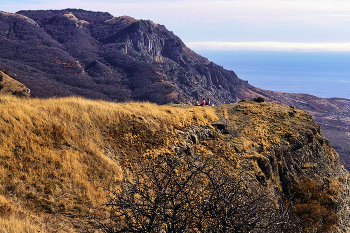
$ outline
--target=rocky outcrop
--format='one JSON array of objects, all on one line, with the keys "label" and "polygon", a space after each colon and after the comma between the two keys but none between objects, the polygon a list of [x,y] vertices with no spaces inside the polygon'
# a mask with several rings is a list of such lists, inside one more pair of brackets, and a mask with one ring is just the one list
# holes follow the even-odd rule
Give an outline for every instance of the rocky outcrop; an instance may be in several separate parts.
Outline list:
[{"label": "rocky outcrop", "polygon": [[217,111],[223,120],[212,123],[213,128],[197,127],[187,128],[177,132],[179,143],[173,147],[175,154],[185,153],[192,156],[200,154],[213,156],[222,161],[222,166],[227,166],[228,162],[235,168],[237,173],[242,173],[249,185],[261,190],[268,190],[267,195],[277,198],[285,198],[293,203],[294,187],[305,179],[309,179],[328,187],[332,196],[332,200],[336,203],[336,211],[339,221],[335,232],[346,232],[350,230],[350,214],[349,210],[350,192],[349,173],[340,162],[339,156],[330,145],[329,141],[322,135],[319,125],[315,123],[307,112],[298,110],[292,107],[281,106],[272,103],[248,101],[244,101],[233,105],[217,107]]}]

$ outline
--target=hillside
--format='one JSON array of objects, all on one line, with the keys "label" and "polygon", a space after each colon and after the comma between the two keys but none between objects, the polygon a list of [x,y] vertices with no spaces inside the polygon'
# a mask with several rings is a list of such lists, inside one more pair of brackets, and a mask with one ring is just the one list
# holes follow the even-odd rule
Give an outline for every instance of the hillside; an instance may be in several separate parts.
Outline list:
[{"label": "hillside", "polygon": [[[0,161],[0,229],[12,228],[9,232],[76,232],[95,226],[98,219],[115,216],[108,206],[96,206],[108,202],[108,190],[119,193],[120,188],[138,183],[139,162],[149,169],[157,169],[158,159],[163,166],[173,159],[182,158],[182,163],[188,159],[196,159],[192,165],[207,164],[215,169],[207,172],[217,172],[241,179],[243,183],[237,183],[245,196],[252,191],[257,194],[265,194],[257,197],[264,202],[265,215],[258,212],[260,219],[276,220],[279,210],[288,211],[282,216],[293,216],[291,223],[296,224],[306,232],[312,232],[316,230],[335,229],[347,231],[349,227],[348,212],[348,182],[349,174],[340,163],[338,155],[330,146],[328,140],[321,134],[319,126],[312,121],[311,117],[307,112],[288,107],[266,102],[262,103],[247,101],[217,107],[161,106],[149,103],[115,103],[77,98],[49,99],[25,99],[8,96],[0,96],[0,148],[1,152]],[[191,170],[181,166],[176,168],[175,178],[179,177],[179,183]],[[308,219],[308,213],[300,212],[300,208],[308,208],[313,217],[309,220],[299,222],[297,218]],[[198,182],[204,182],[200,175],[200,179],[188,187],[198,191]],[[311,199],[303,196],[298,190],[311,193]],[[254,209],[262,211],[261,206],[254,205]],[[264,216],[270,212],[277,215]],[[291,208],[284,209],[283,204]],[[157,174],[162,174],[160,169]],[[321,218],[323,223],[319,224]]]}]

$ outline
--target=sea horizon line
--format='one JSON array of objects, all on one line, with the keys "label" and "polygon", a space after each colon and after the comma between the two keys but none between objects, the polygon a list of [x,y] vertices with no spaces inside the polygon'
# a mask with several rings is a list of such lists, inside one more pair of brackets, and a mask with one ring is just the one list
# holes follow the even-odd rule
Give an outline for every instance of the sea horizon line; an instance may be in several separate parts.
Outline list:
[{"label": "sea horizon line", "polygon": [[194,50],[218,50],[216,51],[225,50],[230,50],[261,51],[266,51],[305,52],[350,52],[350,43],[346,43],[342,42],[341,43],[327,42],[321,42],[323,43],[315,42],[309,42],[305,43],[295,42],[269,42],[265,41],[259,42],[235,42],[205,41],[199,41],[195,42],[184,42],[188,47]]}]

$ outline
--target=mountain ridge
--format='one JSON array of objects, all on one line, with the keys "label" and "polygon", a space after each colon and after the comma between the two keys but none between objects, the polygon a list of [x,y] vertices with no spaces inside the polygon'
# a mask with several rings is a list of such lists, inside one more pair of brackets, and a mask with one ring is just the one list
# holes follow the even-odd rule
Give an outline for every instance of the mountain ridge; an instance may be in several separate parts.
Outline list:
[{"label": "mountain ridge", "polygon": [[[73,83],[61,77],[52,77],[64,84],[73,85],[79,88],[83,88],[88,91],[92,88],[96,89],[96,82],[106,82],[106,80],[98,80],[96,73],[101,72],[102,67],[98,68],[94,67],[94,62],[104,66],[105,70],[110,70],[110,74],[105,72],[98,75],[112,83],[108,88],[114,84],[120,85],[123,90],[129,92],[125,99],[148,100],[159,103],[165,103],[177,101],[189,101],[193,102],[203,96],[210,98],[214,104],[234,102],[238,100],[231,92],[238,86],[244,86],[244,82],[237,77],[232,71],[227,71],[195,53],[186,47],[181,40],[163,26],[155,24],[151,21],[141,20],[137,21],[123,18],[114,18],[108,14],[103,14],[103,20],[95,17],[89,18],[84,14],[94,14],[94,13],[78,10],[69,9],[60,11],[23,11],[17,12],[33,20],[55,41],[44,41],[62,51],[56,51],[57,56],[48,60],[62,66],[57,68],[51,66],[49,70],[41,68],[43,72],[58,73],[55,69],[61,68],[67,75],[76,76]],[[87,31],[65,16],[73,12],[85,22],[93,21],[88,25],[91,29]],[[152,97],[152,93],[144,86],[161,91],[160,95]],[[106,94],[101,94],[96,97],[112,100],[117,98]],[[38,69],[38,63],[45,63],[45,61],[30,61]],[[37,91],[32,91],[33,95],[39,97],[45,95]],[[84,79],[85,85],[79,84],[79,79]],[[221,95],[214,96],[213,91],[219,93],[222,88]],[[80,66],[89,67],[86,73]],[[21,60],[10,56],[11,60]],[[166,98],[170,94],[177,97]],[[42,47],[41,42],[34,45]],[[119,63],[120,58],[125,64]],[[93,92],[89,97],[94,98]],[[140,96],[140,91],[145,93]],[[42,18],[40,14],[45,14]],[[92,26],[93,22],[97,25]],[[31,46],[26,44],[27,48]],[[188,90],[187,86],[192,88]]]},{"label": "mountain ridge", "polygon": [[306,94],[284,93],[264,90],[252,86],[246,81],[241,80],[233,71],[229,71],[190,50],[174,33],[167,30],[165,26],[154,23],[148,20],[137,20],[128,16],[115,17],[106,12],[96,12],[77,9],[59,10],[21,11],[15,13],[0,13],[0,69],[12,74],[15,79],[30,89],[31,96],[43,98],[73,96],[81,96],[86,98],[120,102],[133,100],[154,102],[160,104],[183,102],[194,104],[204,98],[209,99],[215,105],[238,102],[243,99],[252,99],[258,97],[281,104],[307,110],[314,116],[315,121],[320,124],[326,135],[337,149],[346,167],[350,170],[350,141],[344,139],[350,130],[349,100],[332,98],[326,99]]}]

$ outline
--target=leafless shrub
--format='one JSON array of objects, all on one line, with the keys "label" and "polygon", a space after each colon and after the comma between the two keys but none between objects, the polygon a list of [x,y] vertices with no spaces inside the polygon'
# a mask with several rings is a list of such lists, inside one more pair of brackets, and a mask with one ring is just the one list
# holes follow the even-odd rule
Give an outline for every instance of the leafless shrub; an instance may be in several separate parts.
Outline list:
[{"label": "leafless shrub", "polygon": [[272,201],[262,187],[251,187],[246,185],[243,173],[237,175],[233,175],[220,167],[218,161],[211,159],[194,156],[184,155],[180,157],[168,155],[164,158],[150,159],[138,158],[133,173],[132,180],[124,181],[120,190],[105,189],[109,192],[109,201],[104,205],[110,208],[111,214],[105,219],[94,219],[96,223],[94,228],[106,233],[119,232],[295,232],[299,231],[294,221],[290,218],[289,210],[280,203],[276,203]]}]

